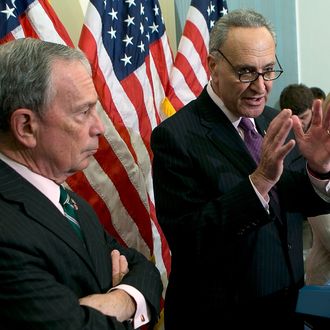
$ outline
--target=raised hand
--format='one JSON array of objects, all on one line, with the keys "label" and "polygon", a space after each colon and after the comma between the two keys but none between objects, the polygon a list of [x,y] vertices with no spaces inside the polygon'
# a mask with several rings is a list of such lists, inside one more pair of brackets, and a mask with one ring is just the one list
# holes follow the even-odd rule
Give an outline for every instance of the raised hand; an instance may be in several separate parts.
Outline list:
[{"label": "raised hand", "polygon": [[310,168],[314,171],[320,173],[326,173],[330,172],[330,111],[326,111],[325,115],[322,112],[321,101],[315,101],[313,111],[313,115],[310,127],[306,133],[303,132],[300,122],[297,116],[292,116],[294,133],[301,153],[306,159]]},{"label": "raised hand", "polygon": [[273,186],[276,184],[283,172],[283,162],[287,154],[291,151],[295,144],[295,140],[285,141],[293,125],[292,114],[291,110],[287,109],[284,109],[273,119],[268,128],[263,141],[260,162],[255,172],[251,173],[251,179],[257,190],[265,197]]}]

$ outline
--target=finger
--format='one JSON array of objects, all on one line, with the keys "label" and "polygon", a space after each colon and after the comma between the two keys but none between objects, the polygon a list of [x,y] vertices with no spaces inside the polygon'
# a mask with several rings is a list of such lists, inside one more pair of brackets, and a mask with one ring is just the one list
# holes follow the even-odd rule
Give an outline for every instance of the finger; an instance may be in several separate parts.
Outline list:
[{"label": "finger", "polygon": [[120,272],[123,276],[127,274],[129,270],[128,267],[128,263],[126,257],[124,255],[120,255],[119,262],[119,264]]},{"label": "finger", "polygon": [[119,274],[120,272],[120,254],[118,250],[114,250],[111,252],[112,266],[112,276],[115,276]]},{"label": "finger", "polygon": [[282,146],[285,142],[291,129],[292,129],[293,122],[291,116],[290,117],[286,117],[284,121],[282,122],[280,128],[279,126],[278,131],[275,137],[276,146],[278,147]]},{"label": "finger", "polygon": [[330,103],[328,102],[329,103],[325,103],[322,107],[323,113],[328,113],[330,109]]},{"label": "finger", "polygon": [[315,101],[313,104],[313,111],[311,123],[311,126],[321,126],[322,124],[322,108],[321,101],[319,100],[315,100]]},{"label": "finger", "polygon": [[294,147],[296,143],[296,141],[292,139],[290,141],[281,147],[279,151],[278,152],[278,158],[284,160],[284,159],[288,154]]},{"label": "finger", "polygon": [[272,150],[275,148],[277,149],[283,145],[292,127],[292,122],[291,115],[292,113],[290,109],[283,109],[271,122],[267,131],[265,139],[266,139],[266,143],[270,146]]},{"label": "finger", "polygon": [[323,113],[324,113],[324,118],[325,116],[324,121],[323,119],[325,129],[328,130],[330,129],[330,105],[326,108],[328,109],[325,109]]},{"label": "finger", "polygon": [[274,139],[278,134],[281,128],[289,121],[291,121],[291,117],[292,113],[290,109],[284,109],[279,112],[279,113],[271,122],[267,130],[267,134],[266,135],[272,142]]},{"label": "finger", "polygon": [[303,138],[305,133],[304,133],[302,125],[300,119],[295,115],[292,116],[293,126],[293,130],[297,141]]}]

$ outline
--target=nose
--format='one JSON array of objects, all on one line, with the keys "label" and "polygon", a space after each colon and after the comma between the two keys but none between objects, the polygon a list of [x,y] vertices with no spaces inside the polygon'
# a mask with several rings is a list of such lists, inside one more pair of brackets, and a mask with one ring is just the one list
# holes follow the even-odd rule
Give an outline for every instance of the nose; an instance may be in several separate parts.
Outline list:
[{"label": "nose", "polygon": [[99,135],[104,135],[105,131],[105,127],[98,114],[97,117],[97,123],[96,128],[97,126],[97,131],[96,135],[101,136]]},{"label": "nose", "polygon": [[251,82],[251,87],[255,89],[256,91],[260,92],[264,92],[266,89],[266,83],[273,83],[270,81],[265,81],[262,75],[259,75],[257,79],[255,81]]},{"label": "nose", "polygon": [[102,107],[98,107],[97,111],[95,111],[94,116],[94,121],[92,127],[92,135],[95,136],[99,136],[104,135],[105,131],[105,126],[101,119],[99,114],[98,111],[103,111]]}]

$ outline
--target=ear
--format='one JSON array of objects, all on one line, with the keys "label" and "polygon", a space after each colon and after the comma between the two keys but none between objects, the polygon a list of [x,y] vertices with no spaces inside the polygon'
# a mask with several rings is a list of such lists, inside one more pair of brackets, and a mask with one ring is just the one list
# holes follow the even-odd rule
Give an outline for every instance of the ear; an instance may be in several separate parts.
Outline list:
[{"label": "ear", "polygon": [[213,81],[217,74],[217,66],[218,62],[215,57],[214,55],[208,54],[207,58],[208,68],[209,66],[210,75]]},{"label": "ear", "polygon": [[35,147],[36,143],[35,133],[38,125],[38,120],[37,116],[34,112],[29,109],[23,108],[15,110],[11,116],[10,122],[12,133],[16,139],[18,141],[27,148],[31,148]]}]

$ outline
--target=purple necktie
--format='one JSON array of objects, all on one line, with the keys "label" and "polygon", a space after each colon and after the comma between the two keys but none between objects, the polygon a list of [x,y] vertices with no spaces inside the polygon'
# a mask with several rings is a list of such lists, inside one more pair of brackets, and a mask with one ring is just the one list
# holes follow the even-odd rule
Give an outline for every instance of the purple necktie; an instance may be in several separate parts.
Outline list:
[{"label": "purple necktie", "polygon": [[245,144],[253,158],[256,162],[258,164],[260,160],[260,156],[262,141],[263,139],[261,135],[256,131],[252,122],[249,118],[242,117],[239,126],[243,131],[244,133],[244,140]]}]

